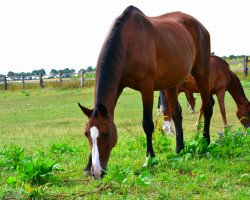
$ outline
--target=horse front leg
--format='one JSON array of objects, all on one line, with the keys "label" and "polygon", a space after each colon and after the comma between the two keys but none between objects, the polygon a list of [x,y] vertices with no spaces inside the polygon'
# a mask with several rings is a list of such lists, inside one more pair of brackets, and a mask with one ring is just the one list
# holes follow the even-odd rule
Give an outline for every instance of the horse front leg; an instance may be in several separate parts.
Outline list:
[{"label": "horse front leg", "polygon": [[154,129],[154,124],[152,118],[153,100],[153,89],[149,91],[148,87],[145,91],[141,91],[142,96],[143,108],[143,119],[142,124],[144,131],[146,135],[147,145],[146,158],[146,162],[144,165],[145,167],[148,163],[147,162],[149,158],[149,156],[154,159],[155,155],[152,144],[152,136]]},{"label": "horse front leg", "polygon": [[168,101],[168,103],[172,118],[174,122],[176,130],[176,153],[180,153],[181,150],[184,149],[183,133],[182,122],[182,110],[180,105],[178,101],[177,89],[175,88],[171,88],[173,89],[165,90],[165,93]]}]

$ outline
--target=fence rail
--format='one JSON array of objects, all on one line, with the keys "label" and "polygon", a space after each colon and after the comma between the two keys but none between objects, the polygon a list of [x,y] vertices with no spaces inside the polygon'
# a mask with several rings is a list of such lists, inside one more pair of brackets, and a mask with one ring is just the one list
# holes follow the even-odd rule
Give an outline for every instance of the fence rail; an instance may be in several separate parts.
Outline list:
[{"label": "fence rail", "polygon": [[[1,76],[0,79],[0,85],[4,90],[8,90],[9,85],[16,83],[21,85],[21,89],[25,89],[25,85],[32,83],[39,84],[39,87],[43,88],[47,82],[56,82],[58,87],[62,87],[63,83],[68,81],[72,79],[77,80],[78,78],[78,83],[79,83],[78,87],[84,87],[85,81],[88,80],[94,80],[95,76],[95,71],[89,72],[85,72],[81,69],[80,73],[62,74],[59,70],[59,74],[53,75],[43,75],[40,73],[41,74],[34,76],[35,75],[9,77],[5,76]],[[243,72],[245,76],[248,76],[248,66],[250,65],[250,61],[247,55],[243,58],[229,59],[225,59],[229,65],[231,70],[235,72]]]},{"label": "fence rail", "polygon": [[4,90],[8,90],[10,85],[13,84],[19,84],[21,85],[21,89],[25,89],[25,86],[32,83],[37,85],[41,88],[45,87],[46,84],[54,82],[57,86],[62,87],[63,83],[65,82],[65,83],[73,80],[76,82],[78,82],[80,87],[84,87],[85,81],[90,80],[94,80],[95,75],[95,71],[90,72],[86,72],[84,73],[82,69],[81,72],[78,74],[79,73],[62,74],[59,70],[59,74],[53,75],[42,75],[41,73],[38,75],[31,75],[23,76],[25,75],[8,77],[6,76],[1,76],[0,79],[0,85],[4,85],[2,86],[1,86]]},{"label": "fence rail", "polygon": [[250,66],[250,61],[248,56],[244,56],[246,57],[230,58],[225,58],[226,61],[229,65],[231,70],[235,72],[237,71],[238,72],[243,72],[245,76],[248,76],[248,66]]}]

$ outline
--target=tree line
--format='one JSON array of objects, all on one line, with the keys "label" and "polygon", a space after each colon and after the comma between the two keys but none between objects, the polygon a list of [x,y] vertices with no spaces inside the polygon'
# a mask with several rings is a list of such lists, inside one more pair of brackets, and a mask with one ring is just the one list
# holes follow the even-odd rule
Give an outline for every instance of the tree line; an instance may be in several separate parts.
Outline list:
[{"label": "tree line", "polygon": [[[8,77],[15,77],[23,75],[24,76],[37,76],[41,73],[42,75],[46,75],[47,74],[45,69],[41,69],[37,70],[33,70],[32,72],[17,72],[9,71],[7,74]],[[76,71],[77,70],[73,69],[66,68],[61,70],[52,69],[49,74],[54,75],[58,75],[60,71],[62,73],[60,74],[64,74],[66,75],[76,73]],[[95,71],[95,67],[94,69],[92,66],[88,66],[90,67],[87,67],[87,69],[80,69],[78,72],[78,75],[82,70],[85,72],[83,73],[88,72]],[[1,77],[3,75],[1,74],[0,74]]]}]

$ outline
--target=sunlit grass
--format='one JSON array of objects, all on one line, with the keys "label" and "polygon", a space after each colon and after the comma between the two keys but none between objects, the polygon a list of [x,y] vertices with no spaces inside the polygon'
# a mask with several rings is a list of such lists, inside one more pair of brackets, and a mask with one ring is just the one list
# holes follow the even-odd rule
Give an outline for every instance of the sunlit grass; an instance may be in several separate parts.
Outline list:
[{"label": "sunlit grass", "polygon": [[[78,102],[90,108],[93,106],[93,87],[70,89],[60,89],[50,88],[19,91],[1,91],[0,96],[0,144],[0,153],[14,144],[25,149],[26,154],[32,155],[40,149],[59,163],[64,171],[56,172],[60,179],[56,182],[52,183],[45,187],[40,192],[44,199],[65,199],[69,198],[90,199],[218,199],[246,199],[249,195],[249,155],[243,155],[239,157],[223,158],[199,158],[183,162],[172,162],[168,161],[168,155],[175,152],[175,137],[165,136],[160,137],[158,132],[153,137],[156,154],[160,161],[158,165],[145,170],[141,167],[145,161],[146,142],[142,126],[142,106],[140,93],[126,88],[118,101],[115,111],[115,121],[118,131],[118,142],[112,153],[109,163],[107,176],[102,180],[95,180],[91,177],[84,176],[83,172],[90,149],[83,132],[87,119],[82,113],[77,104]],[[186,102],[185,96],[181,94],[179,98],[183,113],[183,127],[186,141],[190,141],[196,133],[195,123],[200,105],[200,98],[197,94],[196,114],[190,114]],[[14,172],[0,171],[0,197],[7,197],[20,199],[28,197],[21,193],[22,187],[10,187],[7,183],[8,176],[15,176]],[[218,140],[218,131],[224,130],[216,98],[211,125],[211,133],[212,141]],[[230,95],[226,94],[226,111],[229,124],[233,125],[234,131],[240,124],[236,116],[236,106]],[[157,117],[156,110],[158,92],[155,92],[154,113],[154,120],[161,127],[162,117]],[[250,98],[250,88],[247,81],[244,87],[247,97]],[[74,151],[61,151],[65,146]],[[58,151],[52,152],[53,145],[57,147]],[[169,141],[161,144],[161,140]]]}]

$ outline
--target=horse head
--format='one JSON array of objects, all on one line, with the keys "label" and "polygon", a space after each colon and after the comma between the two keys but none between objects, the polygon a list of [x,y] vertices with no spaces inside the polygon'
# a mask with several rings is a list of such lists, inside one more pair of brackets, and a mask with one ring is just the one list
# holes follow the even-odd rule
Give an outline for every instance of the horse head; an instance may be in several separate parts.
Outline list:
[{"label": "horse head", "polygon": [[236,114],[242,125],[247,128],[248,127],[250,127],[250,103],[248,103],[248,104],[244,106],[238,107],[237,113]]},{"label": "horse head", "polygon": [[91,152],[91,158],[92,163],[91,172],[95,178],[100,178],[104,175],[106,168],[110,155],[112,149],[115,145],[117,141],[117,131],[115,125],[109,116],[107,110],[103,104],[97,104],[94,109],[89,109],[79,104],[78,104],[83,112],[89,119],[86,125],[85,131],[85,135],[87,138],[90,146]]}]

